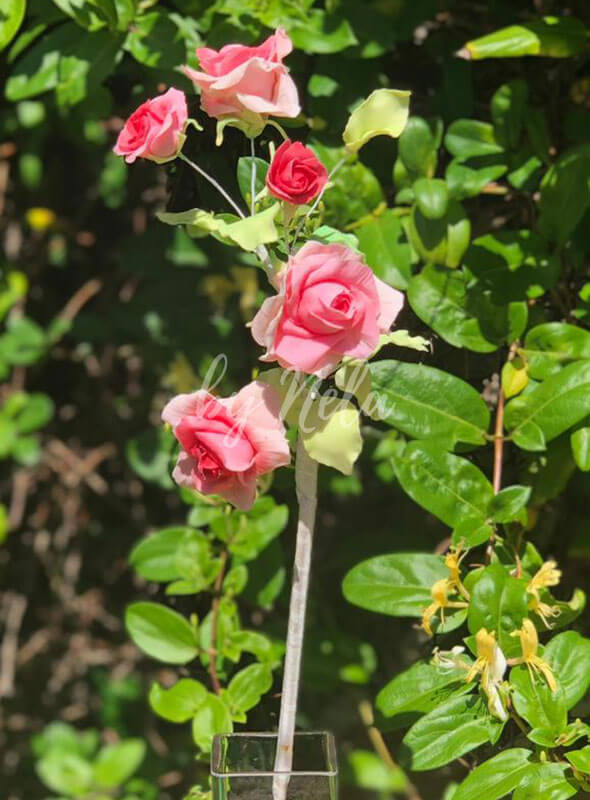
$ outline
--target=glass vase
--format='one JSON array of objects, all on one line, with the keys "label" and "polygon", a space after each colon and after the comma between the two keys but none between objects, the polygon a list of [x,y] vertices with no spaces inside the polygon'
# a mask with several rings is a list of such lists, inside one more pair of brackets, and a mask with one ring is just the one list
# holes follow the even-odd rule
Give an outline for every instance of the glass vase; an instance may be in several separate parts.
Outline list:
[{"label": "glass vase", "polygon": [[[273,800],[273,778],[277,773],[273,772],[277,741],[276,733],[239,733],[217,735],[214,739],[211,760],[211,769],[213,792],[213,800]],[[333,735],[327,732],[303,732],[295,734],[293,767],[289,774],[287,800],[337,800],[337,783],[338,773],[335,743]]]}]

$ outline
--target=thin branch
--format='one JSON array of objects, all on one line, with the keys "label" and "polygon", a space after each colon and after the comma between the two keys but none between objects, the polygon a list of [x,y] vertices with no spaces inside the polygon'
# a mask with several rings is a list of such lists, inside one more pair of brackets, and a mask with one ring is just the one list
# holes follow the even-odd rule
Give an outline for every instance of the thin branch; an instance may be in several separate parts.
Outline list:
[{"label": "thin branch", "polygon": [[199,166],[188,158],[181,152],[178,157],[187,164],[210,183],[226,200],[236,212],[240,218],[244,219],[246,215],[244,213],[229,194],[212,176]]},{"label": "thin branch", "polygon": [[71,323],[81,310],[85,304],[103,288],[103,284],[101,280],[97,279],[91,279],[82,285],[68,301],[60,313],[57,318],[66,322]]},{"label": "thin branch", "polygon": [[252,157],[251,166],[251,215],[255,215],[256,180],[256,175],[257,169],[255,157],[255,142],[254,138],[250,138],[251,154],[251,159]]},{"label": "thin branch", "polygon": [[0,698],[14,695],[14,681],[16,670],[18,647],[18,639],[27,604],[27,598],[23,595],[8,592],[5,597],[7,608],[5,619],[5,631],[0,651]]},{"label": "thin branch", "polygon": [[[211,630],[211,650],[218,652],[217,641],[218,618],[222,585],[225,575],[225,570],[227,562],[227,553],[225,550],[221,555],[221,567],[214,586],[214,597],[212,605]],[[218,696],[221,692],[222,688],[217,673],[216,657],[210,657],[209,666],[211,681],[214,691]]]},{"label": "thin branch", "polygon": [[501,385],[499,389],[494,436],[494,454],[493,477],[493,483],[494,493],[496,494],[500,491],[502,483],[503,454],[504,442],[504,409],[505,397]]},{"label": "thin branch", "polygon": [[296,538],[296,549],[290,605],[280,714],[274,770],[276,774],[273,780],[273,800],[286,800],[289,783],[289,774],[292,769],[294,739],[302,657],[307,599],[311,565],[313,537],[317,504],[317,482],[318,464],[308,455],[300,435],[298,442],[296,458],[296,489],[299,508],[299,515]]}]

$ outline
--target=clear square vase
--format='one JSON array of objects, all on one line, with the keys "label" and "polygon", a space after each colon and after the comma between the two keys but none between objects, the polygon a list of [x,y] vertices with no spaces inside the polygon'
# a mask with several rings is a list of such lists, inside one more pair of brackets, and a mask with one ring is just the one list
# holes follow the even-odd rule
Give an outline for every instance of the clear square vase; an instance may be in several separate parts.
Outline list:
[{"label": "clear square vase", "polygon": [[[278,774],[273,771],[278,736],[273,733],[218,734],[214,739],[211,760],[213,800],[273,800],[273,778]],[[326,732],[303,732],[295,734],[293,768],[289,773],[281,773],[289,776],[287,800],[338,800],[338,774],[336,750],[333,734]]]}]

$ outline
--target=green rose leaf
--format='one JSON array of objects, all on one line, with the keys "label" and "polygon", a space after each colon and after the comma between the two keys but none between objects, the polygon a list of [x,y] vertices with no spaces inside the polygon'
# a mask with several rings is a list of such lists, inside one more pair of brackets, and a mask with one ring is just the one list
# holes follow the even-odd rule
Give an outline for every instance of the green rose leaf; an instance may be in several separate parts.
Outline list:
[{"label": "green rose leaf", "polygon": [[409,436],[419,439],[436,439],[442,447],[453,448],[457,442],[477,445],[485,443],[485,434],[489,425],[490,414],[487,406],[477,391],[467,383],[443,371],[423,365],[389,360],[373,363],[369,365],[373,393],[363,405],[374,419],[386,422]]},{"label": "green rose leaf", "polygon": [[443,453],[437,443],[412,442],[401,452],[393,457],[393,464],[396,476],[404,489],[416,502],[440,519],[451,528],[455,528],[464,518],[479,519],[483,525],[488,517],[488,507],[493,495],[492,486],[482,472],[467,459],[447,453]]},{"label": "green rose leaf", "polygon": [[513,748],[502,752],[475,768],[459,786],[453,796],[453,800],[499,800],[510,794],[521,782],[531,769],[529,758],[532,754],[530,750],[523,748]]},{"label": "green rose leaf", "polygon": [[198,655],[198,642],[195,630],[181,614],[157,603],[145,602],[139,602],[130,605],[126,610],[125,621],[128,632],[134,642],[143,652],[160,661],[173,664],[185,664],[193,660]]},{"label": "green rose leaf", "polygon": [[568,710],[574,706],[584,697],[590,686],[590,640],[573,631],[568,631],[557,635],[550,640],[545,648],[543,656],[553,670],[561,685],[565,698],[566,705]]},{"label": "green rose leaf", "polygon": [[507,657],[520,655],[520,644],[518,638],[512,637],[510,633],[521,628],[523,619],[527,616],[528,599],[526,590],[527,580],[511,577],[501,564],[492,564],[482,571],[472,591],[468,615],[468,625],[470,633],[475,634],[482,628],[496,632],[499,645]]},{"label": "green rose leaf", "polygon": [[417,771],[436,769],[488,742],[495,743],[501,735],[505,723],[491,716],[483,699],[476,695],[462,695],[449,699],[418,720],[410,729],[402,741],[402,765]]},{"label": "green rose leaf", "polygon": [[144,759],[146,746],[144,741],[140,739],[127,739],[118,743],[101,748],[97,756],[93,766],[94,780],[99,787],[105,789],[110,789],[121,785],[131,777]]},{"label": "green rose leaf", "polygon": [[387,135],[394,138],[399,137],[406,125],[409,113],[409,101],[411,92],[391,89],[377,89],[353,111],[346,125],[343,135],[343,140],[349,151],[356,152],[371,139],[380,135]]},{"label": "green rose leaf", "polygon": [[511,400],[506,406],[505,423],[514,441],[523,449],[532,449],[527,440],[529,427],[531,423],[542,431],[545,441],[550,441],[585,418],[590,412],[590,359],[571,364],[552,376],[530,391]]},{"label": "green rose leaf", "polygon": [[343,592],[346,599],[353,604],[368,610],[392,616],[400,616],[421,617],[425,608],[431,601],[430,591],[435,582],[449,576],[442,557],[430,554],[418,553],[413,554],[403,553],[375,557],[362,562],[349,571],[343,581]]},{"label": "green rose leaf", "polygon": [[166,690],[157,683],[153,683],[149,695],[149,702],[152,709],[161,717],[171,722],[182,723],[191,719],[207,699],[207,690],[200,682],[191,679],[183,678]]},{"label": "green rose leaf", "polygon": [[129,563],[141,576],[147,580],[162,582],[172,581],[180,577],[176,561],[176,554],[182,540],[191,529],[187,527],[170,527],[150,534],[139,542],[133,549],[129,557]]},{"label": "green rose leaf", "polygon": [[252,664],[234,675],[228,686],[225,697],[233,713],[244,713],[255,707],[260,701],[261,697],[269,691],[273,683],[272,672],[268,664]]},{"label": "green rose leaf", "polygon": [[247,251],[255,251],[260,245],[278,241],[278,232],[275,225],[275,219],[280,209],[279,203],[274,205],[254,215],[235,221],[228,222],[220,215],[216,215],[201,209],[192,209],[184,212],[172,213],[162,212],[157,215],[161,222],[173,225],[186,225],[189,233],[211,234],[228,243],[236,245]]},{"label": "green rose leaf", "polygon": [[576,464],[581,471],[586,472],[590,471],[590,427],[584,427],[572,433],[571,440],[572,451]]},{"label": "green rose leaf", "polygon": [[355,463],[362,449],[363,440],[360,431],[360,416],[357,408],[349,401],[325,396],[312,403],[307,412],[301,415],[299,424],[304,446],[311,458],[322,464],[332,467],[347,475],[351,474]]},{"label": "green rose leaf", "polygon": [[565,695],[560,685],[554,693],[541,677],[532,677],[528,668],[523,664],[512,669],[510,673],[510,682],[514,690],[512,697],[516,711],[524,719],[534,728],[541,728],[551,733],[554,739],[564,730],[567,724],[567,713]]},{"label": "green rose leaf", "polygon": [[494,521],[500,523],[506,523],[518,519],[522,516],[521,512],[525,509],[531,495],[532,489],[526,486],[514,485],[501,490],[498,494],[493,497],[490,503],[489,510]]},{"label": "green rose leaf", "polygon": [[230,711],[227,705],[217,696],[210,693],[193,718],[192,729],[194,742],[205,754],[211,751],[213,735],[223,733],[232,733],[233,725]]},{"label": "green rose leaf", "polygon": [[[418,661],[406,670],[393,678],[379,693],[376,700],[377,709],[387,718],[418,713],[426,713],[437,707],[455,692],[469,692],[474,686],[465,682],[467,670],[456,667],[444,668],[425,661]],[[472,662],[467,656],[461,656],[467,666]]]}]

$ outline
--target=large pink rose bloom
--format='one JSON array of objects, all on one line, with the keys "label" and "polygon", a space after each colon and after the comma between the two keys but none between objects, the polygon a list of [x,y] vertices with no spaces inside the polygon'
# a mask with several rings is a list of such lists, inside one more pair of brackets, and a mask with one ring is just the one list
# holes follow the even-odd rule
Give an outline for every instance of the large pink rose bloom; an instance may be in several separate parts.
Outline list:
[{"label": "large pink rose bloom", "polygon": [[159,162],[169,160],[175,157],[181,149],[185,139],[184,132],[188,116],[186,100],[184,92],[171,87],[167,92],[155,98],[148,100],[136,109],[126,122],[118,137],[114,150],[117,155],[124,156],[127,163],[132,163],[139,157]]},{"label": "large pink rose bloom", "polygon": [[173,475],[174,480],[180,485],[208,494],[219,494],[239,509],[246,510],[254,504],[258,476],[290,463],[290,453],[284,427],[279,415],[280,399],[274,388],[261,382],[252,382],[231,398],[218,399],[203,390],[190,394],[181,394],[173,398],[162,411],[162,419],[171,425],[175,435],[182,447]]},{"label": "large pink rose bloom", "polygon": [[227,45],[217,51],[207,48],[198,48],[196,52],[202,71],[184,67],[185,75],[201,88],[201,100],[203,108],[211,117],[220,118],[228,116],[239,117],[255,114],[265,116],[296,117],[300,111],[297,89],[282,61],[292,51],[292,42],[284,30],[280,28],[257,48],[237,44]]},{"label": "large pink rose bloom", "polygon": [[277,361],[282,367],[325,377],[336,368],[344,356],[359,358],[369,357],[377,347],[380,335],[388,331],[403,306],[403,294],[376,278],[359,253],[342,244],[323,244],[311,241],[301,248],[278,277],[278,294],[266,300],[252,322],[252,332],[255,340],[266,348],[262,361]]}]

